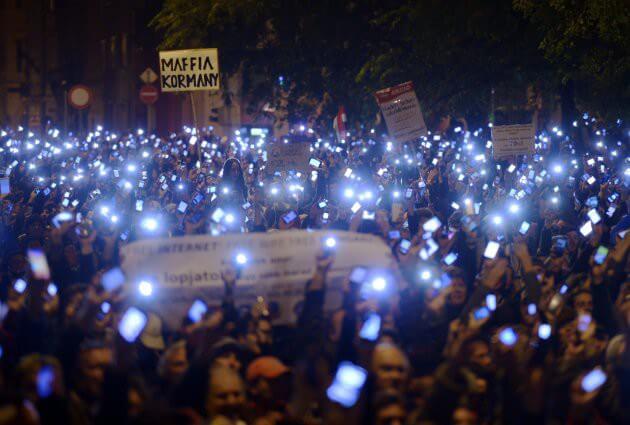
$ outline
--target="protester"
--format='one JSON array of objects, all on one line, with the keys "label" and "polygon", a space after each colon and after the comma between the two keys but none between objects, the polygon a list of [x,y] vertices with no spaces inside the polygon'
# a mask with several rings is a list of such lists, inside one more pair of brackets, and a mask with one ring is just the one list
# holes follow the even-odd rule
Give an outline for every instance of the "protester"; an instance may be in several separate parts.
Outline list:
[{"label": "protester", "polygon": [[[593,138],[586,151],[576,153],[571,134],[555,129],[537,135],[534,154],[494,159],[489,127],[468,131],[443,120],[439,132],[400,146],[366,127],[348,133],[345,140],[328,139],[307,128],[288,135],[285,142],[311,141],[309,172],[271,169],[265,152],[271,142],[260,136],[217,137],[211,129],[189,129],[163,137],[136,132],[117,134],[98,128],[85,136],[63,135],[53,128],[44,134],[8,129],[0,131],[0,161],[11,186],[1,200],[0,257],[0,424],[63,423],[74,425],[105,424],[347,424],[630,423],[630,281],[628,277],[630,240],[628,130],[620,123],[607,127],[585,116],[575,127]],[[329,305],[333,284],[329,274],[340,252],[313,249],[314,275],[306,282],[295,324],[280,323],[278,306],[261,295],[253,305],[240,303],[238,288],[247,266],[227,265],[219,273],[224,283],[222,298],[200,300],[207,307],[200,316],[170,317],[155,307],[136,310],[120,268],[122,247],[136,241],[159,237],[250,232],[299,232],[311,229],[343,230],[376,235],[391,251],[393,261],[382,281],[366,282],[351,270],[341,287],[339,304]],[[149,295],[155,288],[141,281],[138,290]]]}]

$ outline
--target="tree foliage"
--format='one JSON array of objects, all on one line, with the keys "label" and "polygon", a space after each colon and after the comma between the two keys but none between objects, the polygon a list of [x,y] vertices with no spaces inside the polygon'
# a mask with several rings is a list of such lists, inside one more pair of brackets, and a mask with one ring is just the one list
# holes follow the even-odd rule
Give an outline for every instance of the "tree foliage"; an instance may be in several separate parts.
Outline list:
[{"label": "tree foliage", "polygon": [[[532,0],[466,0],[331,0],[309,1],[287,0],[165,0],[163,8],[151,24],[165,35],[161,48],[216,47],[220,49],[222,71],[230,72],[245,63],[245,89],[262,97],[269,96],[281,75],[299,98],[312,97],[321,99],[326,92],[331,98],[329,113],[344,103],[351,117],[373,117],[377,107],[372,97],[376,89],[410,80],[414,81],[420,101],[427,112],[448,112],[483,118],[489,113],[491,88],[510,87],[525,96],[525,86],[532,82],[550,92],[556,89],[557,77],[576,76],[574,67],[595,83],[605,81],[608,77],[595,72],[621,62],[620,51],[598,52],[593,58],[585,53],[591,46],[580,48],[580,60],[576,60],[572,44],[579,33],[580,37],[597,30],[592,37],[618,47],[626,43],[617,21],[613,22],[615,30],[600,28],[613,18],[604,13],[606,0],[597,0],[600,6],[587,13],[602,16],[581,33],[570,24],[573,15],[567,11],[559,14],[558,28],[552,28],[554,20],[548,17],[560,4],[591,3],[586,0],[553,0],[545,3]],[[555,31],[569,32],[570,37],[560,38]]]}]

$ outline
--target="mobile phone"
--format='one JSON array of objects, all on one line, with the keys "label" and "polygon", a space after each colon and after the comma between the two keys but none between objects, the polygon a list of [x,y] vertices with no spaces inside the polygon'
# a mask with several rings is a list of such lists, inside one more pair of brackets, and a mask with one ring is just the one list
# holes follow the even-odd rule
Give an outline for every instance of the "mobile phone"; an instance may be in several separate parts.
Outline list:
[{"label": "mobile phone", "polygon": [[407,254],[411,246],[411,242],[409,240],[405,239],[404,239],[400,242],[399,247],[399,249],[402,254]]},{"label": "mobile phone", "polygon": [[598,206],[598,199],[596,196],[592,196],[587,199],[585,203],[586,205],[587,206],[591,208],[597,208]]},{"label": "mobile phone", "polygon": [[543,323],[539,325],[538,330],[538,337],[543,340],[547,340],[550,337],[551,333],[551,325],[546,323]]},{"label": "mobile phone", "polygon": [[118,328],[120,334],[127,342],[132,343],[139,337],[147,323],[148,319],[146,314],[137,308],[132,306],[127,309],[120,321]]},{"label": "mobile phone", "polygon": [[412,189],[411,188],[407,188],[405,193],[405,197],[406,199],[410,199],[413,193]]},{"label": "mobile phone", "polygon": [[597,211],[598,210],[592,209],[590,210],[589,210],[587,214],[590,220],[593,224],[596,224],[600,222],[601,221],[601,217]]},{"label": "mobile phone", "polygon": [[516,342],[518,337],[514,330],[509,327],[504,329],[499,333],[499,340],[505,345],[510,347],[514,345]]},{"label": "mobile phone", "polygon": [[50,269],[45,255],[43,251],[39,249],[28,249],[27,252],[28,261],[29,261],[33,275],[37,279],[45,280],[50,279]]},{"label": "mobile phone", "polygon": [[319,168],[321,164],[321,161],[317,159],[313,158],[311,158],[309,162],[309,165],[315,168]]},{"label": "mobile phone", "polygon": [[602,386],[606,381],[607,377],[600,367],[596,367],[584,376],[581,381],[581,385],[582,389],[586,392],[592,392],[596,390]]},{"label": "mobile phone", "polygon": [[474,311],[473,315],[474,319],[479,321],[480,320],[487,318],[490,314],[490,310],[488,308],[484,307],[480,307],[480,308]]},{"label": "mobile phone", "polygon": [[564,236],[554,236],[552,239],[553,244],[552,246],[557,249],[564,251],[566,248],[568,244],[568,239]]},{"label": "mobile phone", "polygon": [[137,212],[142,212],[143,210],[143,205],[144,201],[142,200],[136,200],[135,208]]},{"label": "mobile phone", "polygon": [[441,225],[442,224],[438,218],[434,216],[435,217],[433,217],[423,224],[423,230],[426,232],[435,232]]},{"label": "mobile phone", "polygon": [[225,212],[220,208],[218,208],[212,213],[211,218],[214,222],[219,223],[225,215]]},{"label": "mobile phone", "polygon": [[581,332],[586,332],[592,321],[592,318],[590,314],[581,314],[578,316],[578,320],[577,329]]},{"label": "mobile phone", "polygon": [[281,217],[286,224],[289,224],[294,221],[297,217],[297,213],[294,211],[290,211]]},{"label": "mobile phone", "polygon": [[247,202],[242,205],[242,209],[246,210],[250,208],[251,207],[251,203],[249,202]]},{"label": "mobile phone", "polygon": [[52,222],[55,227],[58,228],[60,227],[61,223],[65,222],[70,221],[73,219],[73,214],[70,212],[66,211],[62,211],[54,217],[53,216]]},{"label": "mobile phone", "polygon": [[605,260],[609,252],[608,248],[604,246],[599,246],[594,256],[594,261],[596,264],[601,265]]},{"label": "mobile phone", "polygon": [[56,285],[52,282],[50,282],[47,287],[47,293],[52,297],[56,296],[58,292],[58,289]]},{"label": "mobile phone", "polygon": [[363,267],[355,267],[352,271],[349,277],[350,282],[357,283],[359,284],[364,282],[367,276],[367,272],[368,272],[367,268]]},{"label": "mobile phone", "polygon": [[381,325],[381,318],[378,314],[374,313],[370,313],[364,323],[359,333],[360,338],[370,341],[375,341],[378,337],[380,331]]},{"label": "mobile phone", "polygon": [[188,208],[188,204],[186,202],[182,201],[180,201],[180,202],[177,209],[178,211],[179,212],[183,214],[186,210]]},{"label": "mobile phone", "polygon": [[400,231],[396,230],[393,231],[389,231],[388,236],[390,240],[393,240],[401,238]]},{"label": "mobile phone", "polygon": [[592,225],[590,220],[589,220],[581,226],[579,230],[581,234],[585,237],[587,237],[592,233],[593,229]]},{"label": "mobile phone", "polygon": [[39,370],[37,374],[36,381],[37,394],[41,398],[47,398],[51,396],[53,392],[54,387],[55,373],[53,367],[50,365],[43,365]]},{"label": "mobile phone", "polygon": [[487,308],[491,311],[495,311],[497,306],[497,302],[496,295],[494,294],[488,294],[486,297],[486,304]]},{"label": "mobile phone", "polygon": [[17,279],[14,283],[13,287],[16,292],[20,294],[23,294],[25,291],[27,287],[27,283],[25,280],[21,279]]},{"label": "mobile phone", "polygon": [[525,235],[528,231],[530,227],[530,223],[526,221],[523,221],[520,226],[519,231],[520,234]]},{"label": "mobile phone", "polygon": [[0,195],[5,195],[10,194],[10,184],[9,177],[2,177],[4,178],[0,178]]},{"label": "mobile phone", "polygon": [[345,361],[340,363],[332,383],[326,392],[329,399],[340,404],[345,407],[349,408],[355,405],[359,398],[361,390],[367,379],[367,371],[364,369],[348,361]]},{"label": "mobile phone", "polygon": [[375,212],[370,212],[366,210],[364,210],[362,215],[362,219],[367,220],[374,220],[375,218]]},{"label": "mobile phone", "polygon": [[125,280],[125,276],[119,266],[108,271],[103,274],[101,280],[101,284],[106,291],[111,292],[117,289],[122,286]]},{"label": "mobile phone", "polygon": [[207,304],[203,300],[199,299],[195,299],[195,300],[188,311],[188,317],[193,323],[197,323],[201,320],[208,310]]},{"label": "mobile phone", "polygon": [[201,193],[197,193],[193,198],[192,200],[192,204],[195,206],[199,204],[203,199],[204,197]]},{"label": "mobile phone", "polygon": [[485,249],[484,253],[484,257],[490,259],[494,259],[496,256],[500,246],[500,244],[494,241],[489,241]]},{"label": "mobile phone", "polygon": [[318,207],[321,209],[326,208],[327,205],[327,201],[325,200],[323,200],[319,202]]},{"label": "mobile phone", "polygon": [[361,209],[361,204],[359,202],[356,202],[352,205],[351,209],[352,213],[357,213],[358,210]]},{"label": "mobile phone", "polygon": [[447,256],[443,259],[444,263],[450,266],[451,265],[457,260],[458,256],[458,254],[453,252],[451,252],[447,254]]}]

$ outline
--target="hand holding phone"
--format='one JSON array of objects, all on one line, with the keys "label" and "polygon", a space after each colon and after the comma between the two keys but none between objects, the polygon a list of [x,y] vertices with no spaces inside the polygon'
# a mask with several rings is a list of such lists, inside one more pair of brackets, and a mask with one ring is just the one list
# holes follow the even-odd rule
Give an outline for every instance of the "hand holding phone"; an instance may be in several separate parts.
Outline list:
[{"label": "hand holding phone", "polygon": [[148,315],[135,307],[129,307],[121,318],[118,328],[118,330],[123,339],[130,343],[135,342],[146,326],[148,319]]}]

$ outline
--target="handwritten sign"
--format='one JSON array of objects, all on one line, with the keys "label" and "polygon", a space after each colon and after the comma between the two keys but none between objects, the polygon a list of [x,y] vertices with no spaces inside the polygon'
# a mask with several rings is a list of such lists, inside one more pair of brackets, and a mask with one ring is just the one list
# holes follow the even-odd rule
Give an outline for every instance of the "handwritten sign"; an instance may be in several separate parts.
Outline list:
[{"label": "handwritten sign", "polygon": [[284,143],[280,141],[271,144],[267,154],[267,161],[266,166],[269,172],[283,171],[287,171],[291,170],[304,172],[308,170],[308,164],[310,153],[310,142],[305,141]]},{"label": "handwritten sign", "polygon": [[496,126],[492,128],[492,136],[494,157],[498,158],[516,155],[530,154],[534,152],[535,136],[534,126],[531,124],[520,124],[518,125],[512,125]]},{"label": "handwritten sign", "polygon": [[427,130],[419,103],[413,87],[413,83],[410,81],[399,85],[381,90],[375,93],[376,99],[385,119],[390,136],[398,143],[403,143],[415,140],[427,134]]},{"label": "handwritten sign", "polygon": [[219,83],[219,73],[218,52],[216,48],[210,48],[206,49],[194,49],[170,51],[159,51],[160,69],[160,81],[162,92],[194,91],[205,90],[217,90],[220,88]]}]

